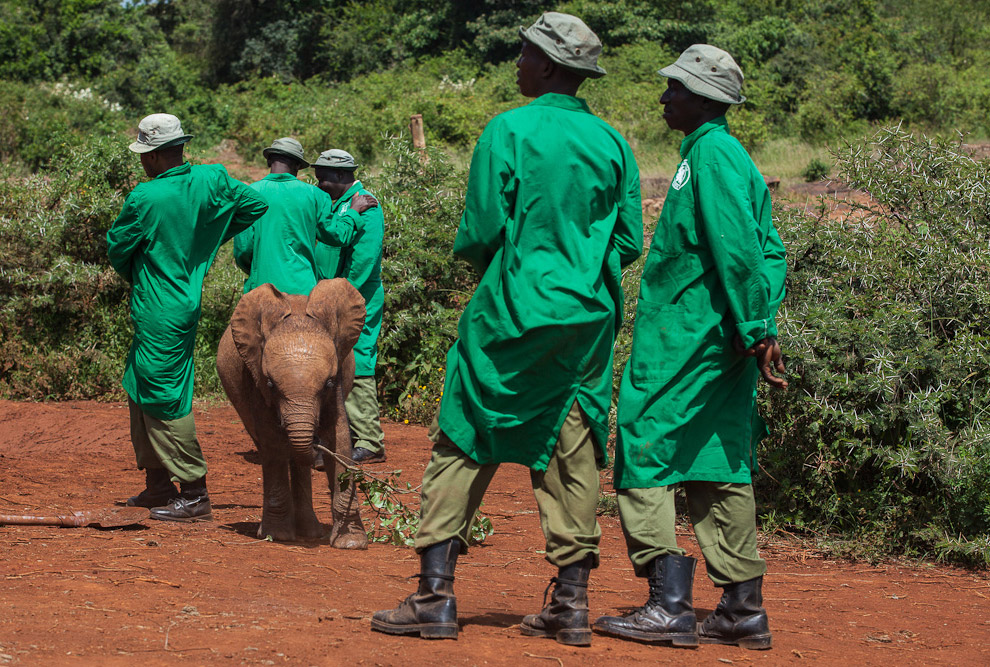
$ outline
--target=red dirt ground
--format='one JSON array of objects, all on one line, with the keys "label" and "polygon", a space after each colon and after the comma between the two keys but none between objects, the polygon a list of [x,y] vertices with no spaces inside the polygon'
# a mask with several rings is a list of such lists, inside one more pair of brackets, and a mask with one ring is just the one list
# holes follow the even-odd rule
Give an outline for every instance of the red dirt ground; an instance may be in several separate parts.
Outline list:
[{"label": "red dirt ground", "polygon": [[[457,587],[462,632],[458,641],[426,641],[372,633],[368,620],[374,610],[391,607],[415,587],[416,557],[410,549],[373,544],[367,552],[346,552],[322,544],[271,544],[252,537],[260,517],[261,483],[253,448],[231,407],[197,405],[197,424],[209,465],[215,523],[184,525],[147,521],[139,528],[115,529],[0,526],[0,665],[98,664],[103,665],[254,664],[269,665],[418,664],[567,665],[612,663],[773,664],[806,662],[849,665],[990,664],[990,580],[985,574],[934,566],[877,566],[817,559],[793,544],[764,540],[763,552],[770,564],[764,592],[776,643],[770,652],[749,652],[735,647],[703,646],[694,650],[653,647],[596,635],[591,648],[570,648],[546,639],[521,637],[517,626],[523,615],[540,609],[544,588],[555,571],[542,557],[543,544],[526,469],[505,465],[493,481],[483,509],[495,522],[496,534],[459,561]],[[0,513],[45,513],[106,507],[140,489],[144,476],[133,468],[125,405],[93,403],[36,404],[0,401]],[[592,574],[592,616],[626,610],[645,599],[645,582],[632,576],[617,519],[603,518],[602,567]],[[388,461],[377,469],[402,469],[402,478],[418,483],[430,451],[424,428],[386,423]],[[702,614],[716,605],[717,594],[699,567],[694,600]],[[329,520],[329,500],[324,491],[317,499],[318,516]],[[681,544],[696,556],[700,550],[686,533]]]}]

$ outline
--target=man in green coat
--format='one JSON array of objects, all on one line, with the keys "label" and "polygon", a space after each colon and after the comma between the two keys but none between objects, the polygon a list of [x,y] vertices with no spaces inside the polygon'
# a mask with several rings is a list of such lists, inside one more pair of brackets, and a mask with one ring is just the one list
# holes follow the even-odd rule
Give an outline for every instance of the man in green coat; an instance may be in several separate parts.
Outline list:
[{"label": "man in green coat", "polygon": [[316,259],[317,240],[338,247],[350,244],[358,232],[360,220],[334,215],[334,205],[330,197],[320,189],[297,178],[298,170],[311,166],[304,158],[303,148],[297,140],[288,137],[275,140],[271,146],[263,151],[271,173],[250,186],[270,204],[263,218],[234,238],[234,260],[247,275],[243,289],[245,293],[268,282],[284,293],[308,295],[320,278],[317,274]]},{"label": "man in green coat", "polygon": [[331,209],[334,221],[357,220],[359,231],[340,248],[320,243],[315,251],[318,279],[345,278],[364,296],[366,310],[365,324],[354,350],[356,368],[353,389],[344,402],[351,432],[353,450],[351,456],[356,463],[377,463],[386,461],[375,377],[378,337],[381,329],[384,292],[381,280],[381,265],[384,230],[383,212],[373,195],[355,178],[356,162],[351,154],[338,148],[322,152],[314,165],[318,185],[333,201]]},{"label": "man in green coat", "polygon": [[[725,115],[730,105],[742,103],[742,72],[728,53],[708,45],[693,45],[660,74],[669,78],[662,100],[666,124],[685,135],[680,151],[682,160],[672,180],[643,271],[631,356],[622,378],[618,409],[618,434],[614,479],[628,552],[637,575],[649,579],[649,599],[645,605],[626,617],[601,617],[593,627],[604,634],[642,641],[688,646],[704,643],[736,644],[745,648],[771,648],[771,638],[760,587],[767,566],[757,553],[755,507],[751,483],[756,444],[766,429],[756,412],[757,378],[761,374],[773,387],[787,386],[771,369],[783,371],[774,316],[784,295],[785,251],[772,222],[770,198],[765,182],[741,144],[729,133]],[[674,529],[674,490],[680,483],[711,580],[724,591],[718,607],[698,626],[692,602],[692,584],[696,561],[677,546]]]},{"label": "man in green coat", "polygon": [[598,566],[600,530],[595,517],[599,490],[598,466],[605,461],[611,391],[613,346],[622,318],[621,270],[642,253],[642,219],[638,167],[628,143],[611,127],[596,117],[576,94],[584,80],[606,74],[596,63],[602,46],[596,35],[577,17],[550,12],[521,33],[524,42],[516,64],[519,92],[535,99],[527,105],[496,116],[486,127],[473,154],[464,211],[453,252],[471,263],[482,277],[459,322],[459,338],[448,354],[444,394],[431,435],[435,445],[422,485],[422,518],[415,545],[421,560],[419,589],[394,610],[376,612],[371,627],[382,632],[437,637],[457,637],[456,602],[451,585],[457,557],[469,545],[471,521],[500,462],[511,462],[529,466],[546,542],[546,559],[559,568],[551,601],[540,613],[526,616],[520,625],[524,635],[552,637],[563,644],[584,645],[591,643],[587,591],[590,570]]},{"label": "man in green coat", "polygon": [[[131,436],[139,469],[146,470],[146,488],[126,504],[151,508],[151,518],[178,521],[210,520],[212,515],[206,484],[207,467],[197,437],[191,412],[194,374],[193,351],[200,312],[203,281],[220,245],[255,222],[268,209],[265,200],[249,187],[231,178],[222,165],[191,166],[183,157],[183,145],[192,137],[183,133],[178,118],[168,114],[153,114],[140,121],[137,141],[129,149],[139,154],[144,171],[152,180],[138,185],[128,196],[120,214],[107,235],[109,259],[115,270],[131,284],[130,309],[134,335],[125,367],[123,386],[129,397]],[[178,481],[181,489],[177,492],[172,481]]]}]

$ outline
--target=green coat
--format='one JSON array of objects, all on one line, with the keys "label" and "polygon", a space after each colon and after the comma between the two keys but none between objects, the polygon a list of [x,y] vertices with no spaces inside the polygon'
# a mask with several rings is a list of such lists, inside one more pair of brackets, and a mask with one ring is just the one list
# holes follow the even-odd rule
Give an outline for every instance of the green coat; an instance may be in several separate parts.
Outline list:
[{"label": "green coat", "polygon": [[315,250],[317,238],[324,243],[340,246],[351,243],[355,235],[354,221],[344,217],[335,217],[331,197],[318,188],[299,180],[291,174],[271,174],[249,186],[260,193],[269,204],[269,210],[258,222],[234,238],[234,259],[238,266],[249,275],[244,284],[244,294],[268,282],[284,293],[308,295],[318,281],[317,275]]},{"label": "green coat", "polygon": [[377,359],[377,341],[380,333],[384,300],[384,292],[381,280],[381,265],[384,230],[384,219],[381,205],[372,207],[359,214],[350,209],[350,200],[355,194],[372,195],[358,180],[333,204],[334,221],[355,219],[360,230],[341,248],[321,243],[316,248],[317,275],[319,279],[342,277],[347,279],[364,297],[367,312],[364,327],[354,350],[357,376],[374,376]]},{"label": "green coat", "polygon": [[784,248],[772,222],[770,196],[764,180],[740,143],[730,135],[724,116],[706,124],[685,138],[680,149],[682,160],[669,189],[643,270],[631,356],[622,378],[618,408],[618,434],[614,478],[616,488],[645,488],[669,485],[684,480],[749,483],[755,463],[755,444],[766,430],[755,409],[758,370],[754,359],[736,354],[731,341],[738,332],[744,347],[777,333],[774,317],[783,297],[786,267]]},{"label": "green coat", "polygon": [[191,166],[187,162],[137,186],[126,199],[123,209],[107,235],[109,259],[115,270],[131,284],[130,310],[134,333],[124,372],[123,387],[144,412],[158,419],[171,420],[185,416],[191,411],[193,387],[193,351],[200,312],[203,280],[220,246],[262,216],[268,207],[266,201],[249,187],[230,177],[222,165]]},{"label": "green coat", "polygon": [[622,318],[621,269],[641,255],[643,234],[638,167],[629,145],[614,129],[591,113],[583,99],[547,93],[527,105],[496,116],[486,127],[473,153],[464,214],[456,237],[454,253],[470,262],[481,275],[477,290],[459,320],[459,337],[448,354],[444,393],[439,414],[439,426],[456,445],[478,463],[516,462],[537,470],[545,470],[565,418],[576,398],[589,421],[593,437],[604,459],[612,385],[612,349]]}]

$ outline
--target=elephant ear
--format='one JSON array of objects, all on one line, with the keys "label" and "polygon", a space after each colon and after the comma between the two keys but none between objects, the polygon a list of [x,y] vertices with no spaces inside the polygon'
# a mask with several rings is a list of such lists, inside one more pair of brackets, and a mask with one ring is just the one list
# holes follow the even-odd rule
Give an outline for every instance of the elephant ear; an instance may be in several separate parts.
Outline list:
[{"label": "elephant ear", "polygon": [[236,307],[231,318],[231,332],[234,344],[267,404],[271,405],[271,393],[262,371],[262,359],[266,339],[274,328],[292,312],[287,296],[273,286],[267,283],[252,290],[243,296]]},{"label": "elephant ear", "polygon": [[345,279],[321,280],[310,294],[306,310],[307,315],[321,322],[330,333],[336,345],[338,359],[343,359],[352,350],[358,339],[364,325],[366,314],[364,297]]}]

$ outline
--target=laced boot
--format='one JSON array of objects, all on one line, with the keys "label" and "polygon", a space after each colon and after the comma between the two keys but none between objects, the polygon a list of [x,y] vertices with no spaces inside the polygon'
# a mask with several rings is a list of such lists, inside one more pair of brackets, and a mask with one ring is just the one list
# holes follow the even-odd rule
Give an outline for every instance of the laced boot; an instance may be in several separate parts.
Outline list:
[{"label": "laced boot", "polygon": [[180,482],[180,491],[177,497],[165,506],[151,508],[151,519],[185,522],[208,521],[212,520],[212,510],[206,486],[206,476],[192,482]]},{"label": "laced boot", "polygon": [[593,627],[597,631],[607,635],[650,643],[670,643],[674,646],[695,647],[699,642],[696,617],[692,600],[692,584],[697,561],[693,558],[676,555],[667,555],[655,558],[648,566],[649,598],[643,607],[624,617],[604,616],[596,620]]},{"label": "laced boot", "polygon": [[769,630],[767,613],[762,606],[762,576],[746,581],[729,584],[724,587],[722,596],[716,608],[699,626],[700,643],[737,645],[742,648],[758,650],[772,648],[772,636]]},{"label": "laced boot", "polygon": [[146,488],[138,494],[127,499],[126,506],[152,508],[166,505],[176,498],[179,494],[171,480],[170,474],[166,468],[145,468]]},{"label": "laced boot", "polygon": [[[593,557],[589,554],[583,560],[568,566],[559,568],[557,576],[552,578],[544,594],[544,609],[538,614],[526,615],[521,623],[522,634],[527,636],[550,637],[565,645],[586,646],[591,645],[591,630],[589,624],[588,601],[587,589]],[[547,594],[555,583],[549,606],[546,602]]]},{"label": "laced boot", "polygon": [[371,622],[372,629],[383,633],[402,635],[417,635],[426,639],[456,639],[458,634],[456,599],[453,592],[454,571],[461,544],[457,540],[451,539],[428,547],[420,553],[421,567],[418,590],[407,598],[395,609],[375,612]]}]

